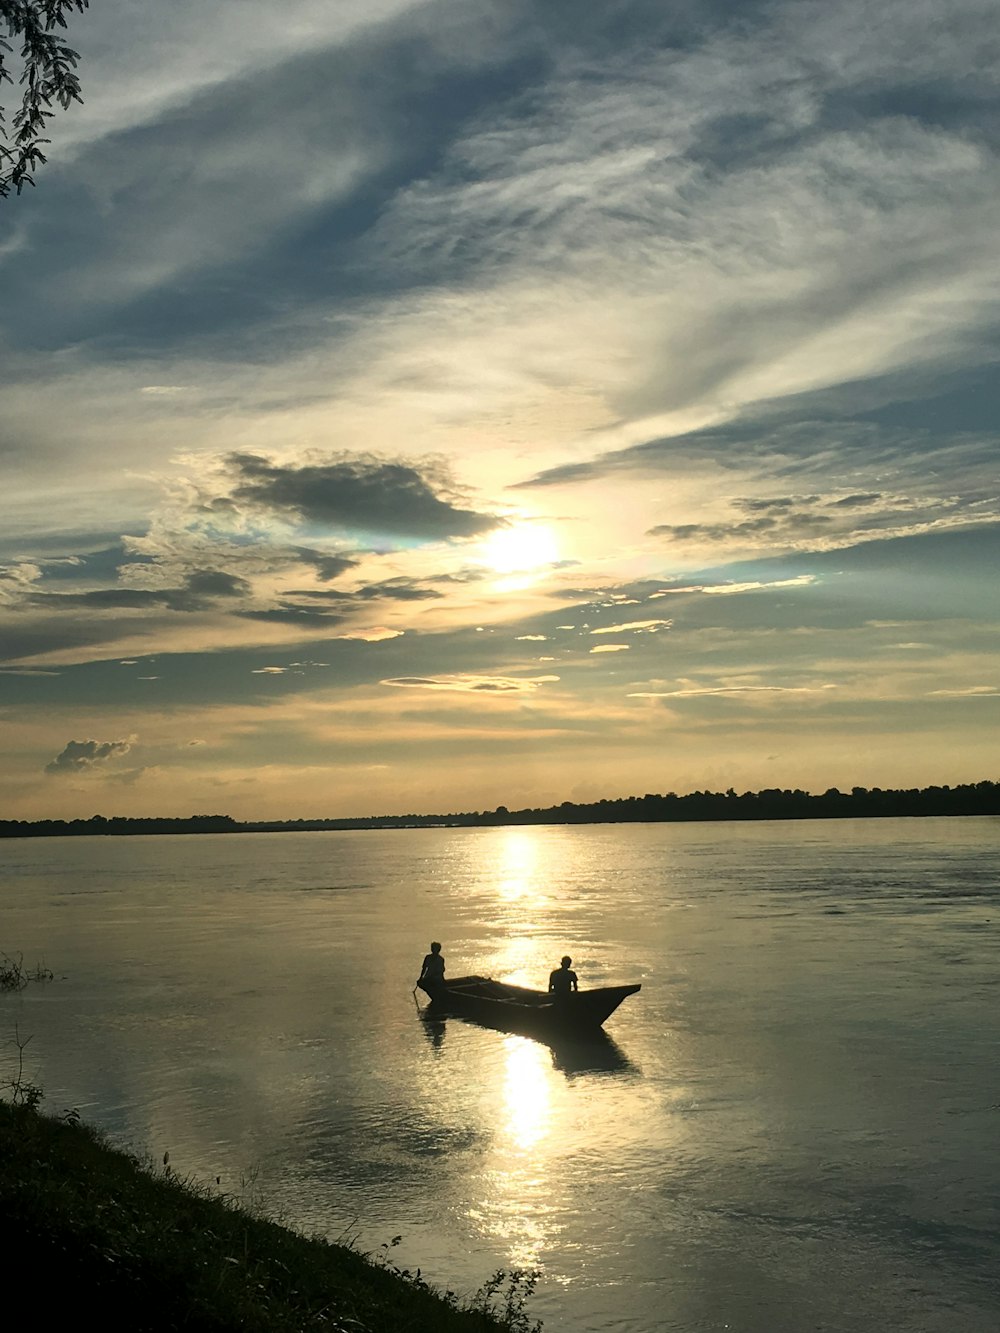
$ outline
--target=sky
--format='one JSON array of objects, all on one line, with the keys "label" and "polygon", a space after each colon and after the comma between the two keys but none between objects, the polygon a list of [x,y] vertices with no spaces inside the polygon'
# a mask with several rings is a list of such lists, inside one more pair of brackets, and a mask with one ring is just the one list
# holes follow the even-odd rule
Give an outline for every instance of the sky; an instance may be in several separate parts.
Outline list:
[{"label": "sky", "polygon": [[36,187],[0,203],[0,818],[223,813],[253,819],[491,810],[671,791],[951,784],[997,778],[1000,704],[1000,246],[1000,35],[993,0],[742,0],[366,0],[97,0],[69,26],[85,100],[57,117]]}]

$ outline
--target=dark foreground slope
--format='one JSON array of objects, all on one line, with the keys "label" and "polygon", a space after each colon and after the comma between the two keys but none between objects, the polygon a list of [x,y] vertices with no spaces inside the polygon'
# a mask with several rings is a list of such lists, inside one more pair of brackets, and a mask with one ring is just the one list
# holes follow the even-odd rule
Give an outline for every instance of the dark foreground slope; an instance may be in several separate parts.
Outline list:
[{"label": "dark foreground slope", "polygon": [[[458,1308],[456,1302],[345,1247],[303,1237],[165,1173],[151,1171],[132,1156],[110,1148],[101,1136],[71,1117],[56,1121],[26,1106],[0,1102],[0,1248],[5,1276],[5,1306],[23,1311],[18,1327],[86,1327],[91,1320],[102,1328],[140,1333],[156,1330],[327,1331],[331,1333],[405,1333],[409,1330],[461,1333],[529,1329],[517,1300],[510,1318],[495,1318],[483,1309]],[[473,1305],[489,1304],[482,1296]]]}]

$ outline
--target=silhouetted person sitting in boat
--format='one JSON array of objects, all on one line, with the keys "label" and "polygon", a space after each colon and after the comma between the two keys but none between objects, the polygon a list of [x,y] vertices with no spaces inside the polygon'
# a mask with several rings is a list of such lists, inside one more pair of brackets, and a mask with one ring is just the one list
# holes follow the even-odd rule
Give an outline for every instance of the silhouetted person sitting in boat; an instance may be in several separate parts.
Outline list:
[{"label": "silhouetted person sitting in boat", "polygon": [[571,993],[578,990],[578,981],[576,973],[569,969],[573,959],[568,956],[564,956],[561,961],[560,967],[552,972],[549,979],[548,991],[558,999],[567,998]]},{"label": "silhouetted person sitting in boat", "polygon": [[426,955],[423,961],[420,975],[417,983],[429,996],[444,986],[445,960],[441,952],[441,942],[432,942],[430,947],[431,952]]}]

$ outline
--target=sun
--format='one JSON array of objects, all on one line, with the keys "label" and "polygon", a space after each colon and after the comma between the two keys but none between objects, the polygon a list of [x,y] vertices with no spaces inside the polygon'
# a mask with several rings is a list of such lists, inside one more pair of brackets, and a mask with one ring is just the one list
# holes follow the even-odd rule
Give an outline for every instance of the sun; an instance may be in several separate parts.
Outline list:
[{"label": "sun", "polygon": [[499,575],[532,571],[556,562],[559,557],[557,541],[551,529],[541,524],[528,521],[516,521],[508,527],[497,529],[482,544],[482,562]]}]

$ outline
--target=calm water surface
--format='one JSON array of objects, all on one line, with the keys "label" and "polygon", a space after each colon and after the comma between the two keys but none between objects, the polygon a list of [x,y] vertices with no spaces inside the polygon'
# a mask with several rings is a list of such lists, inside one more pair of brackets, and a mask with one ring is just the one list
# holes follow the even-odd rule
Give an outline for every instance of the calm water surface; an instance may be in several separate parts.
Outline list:
[{"label": "calm water surface", "polygon": [[[50,1109],[76,1106],[115,1136],[233,1193],[254,1186],[295,1225],[374,1249],[401,1233],[397,1262],[468,1294],[497,1266],[533,1266],[543,1274],[531,1309],[550,1333],[661,1330],[749,1333],[995,1333],[1000,1324],[1000,1065],[998,820],[950,820],[414,831],[6,841],[0,844],[0,950],[47,962],[59,979],[0,999],[0,1076],[14,1069],[13,1030],[30,1036],[27,1074],[43,1084]],[[410,990],[430,938],[442,939],[450,973],[481,972],[538,985],[566,951],[585,986],[640,981],[644,988],[608,1021],[613,1044],[600,1051],[561,1050],[452,1019],[432,1027],[419,1017]]]}]

